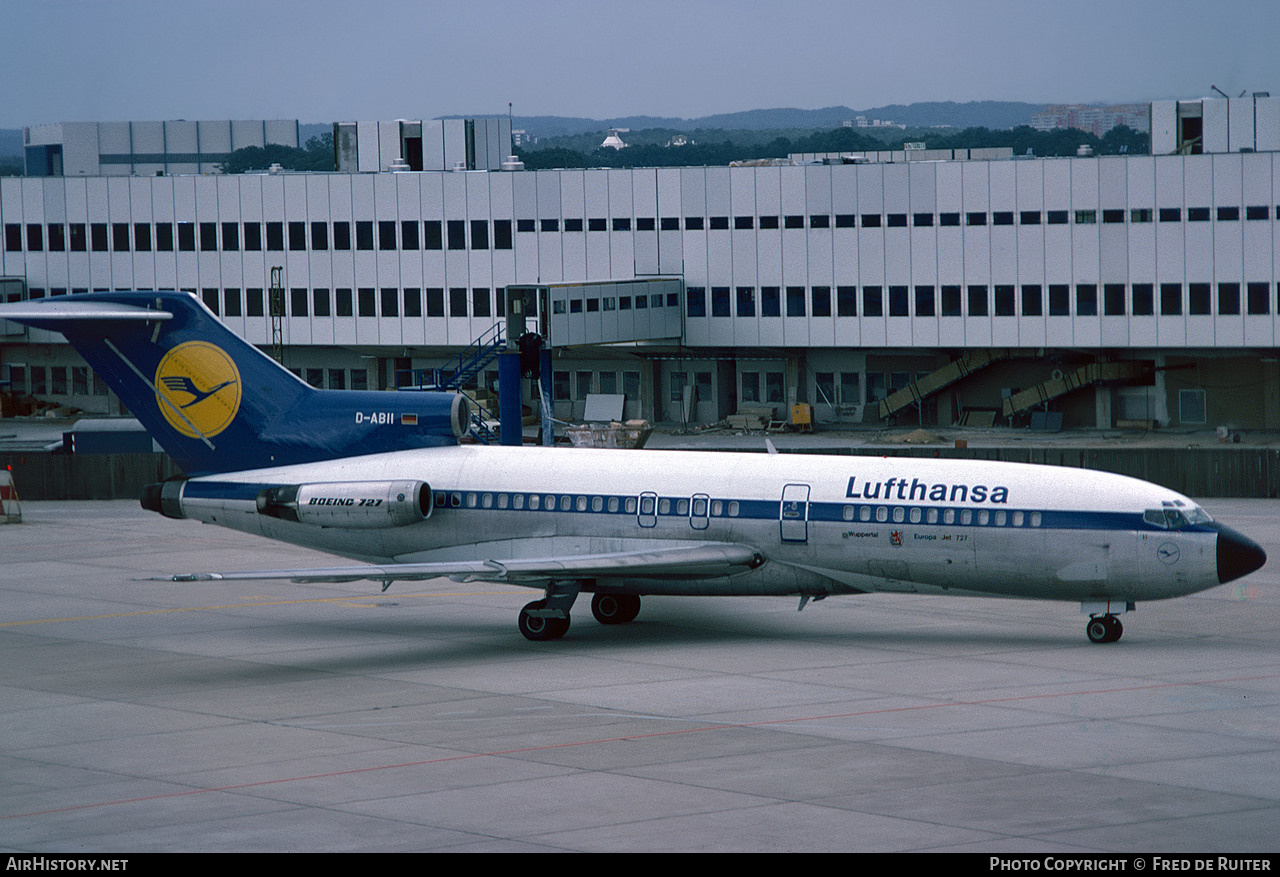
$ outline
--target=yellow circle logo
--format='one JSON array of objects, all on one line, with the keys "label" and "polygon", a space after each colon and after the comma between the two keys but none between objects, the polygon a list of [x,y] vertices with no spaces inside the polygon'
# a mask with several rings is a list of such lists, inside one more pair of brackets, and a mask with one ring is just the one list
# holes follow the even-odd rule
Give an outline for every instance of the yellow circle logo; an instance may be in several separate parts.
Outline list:
[{"label": "yellow circle logo", "polygon": [[242,390],[240,375],[234,362],[226,352],[214,345],[203,341],[191,341],[179,345],[168,352],[161,360],[156,370],[155,383],[158,406],[171,426],[180,433],[189,437],[210,437],[219,434],[230,424],[239,410]]}]

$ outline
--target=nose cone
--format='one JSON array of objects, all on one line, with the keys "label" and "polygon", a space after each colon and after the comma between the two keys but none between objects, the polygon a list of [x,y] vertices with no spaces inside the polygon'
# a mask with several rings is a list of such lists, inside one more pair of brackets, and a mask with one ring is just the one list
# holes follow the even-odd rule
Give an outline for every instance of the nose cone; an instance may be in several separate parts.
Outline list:
[{"label": "nose cone", "polygon": [[1246,575],[1262,567],[1266,561],[1266,555],[1263,549],[1255,542],[1227,526],[1220,526],[1218,531],[1216,555],[1219,583],[1225,583]]}]

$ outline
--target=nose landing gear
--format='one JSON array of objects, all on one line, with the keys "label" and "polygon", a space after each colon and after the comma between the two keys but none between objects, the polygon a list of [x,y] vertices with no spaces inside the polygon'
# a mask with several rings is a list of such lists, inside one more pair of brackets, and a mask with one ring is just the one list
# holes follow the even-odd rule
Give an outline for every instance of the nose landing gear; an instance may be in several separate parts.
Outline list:
[{"label": "nose landing gear", "polygon": [[1123,627],[1119,619],[1114,615],[1107,615],[1093,616],[1087,624],[1086,631],[1089,640],[1094,643],[1109,643],[1118,641],[1121,637],[1123,632]]}]

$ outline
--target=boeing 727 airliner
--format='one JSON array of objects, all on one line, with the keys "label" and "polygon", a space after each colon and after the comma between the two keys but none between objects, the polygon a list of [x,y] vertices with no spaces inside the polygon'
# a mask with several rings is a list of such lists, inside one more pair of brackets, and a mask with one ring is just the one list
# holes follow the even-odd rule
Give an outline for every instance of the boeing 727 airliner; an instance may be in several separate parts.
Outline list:
[{"label": "boeing 727 airliner", "polygon": [[632,621],[644,595],[792,595],[805,602],[834,595],[882,592],[1014,597],[1079,602],[1091,642],[1115,642],[1123,631],[1118,617],[1137,603],[1194,593],[1249,574],[1266,562],[1258,544],[1210,517],[1196,502],[1163,487],[1115,474],[1035,465],[930,459],[490,447],[458,444],[468,425],[466,398],[451,393],[324,391],[311,388],[223,326],[193,295],[173,292],[90,293],[0,306],[0,317],[63,333],[188,474],[146,489],[142,505],[167,516],[211,523],[359,560],[366,565],[228,573],[186,572],[174,581],[273,578],[297,581],[411,581],[443,576],[524,586],[545,592],[519,612],[518,629],[532,641],[563,637],[578,593],[591,593],[594,617],[605,625]]}]

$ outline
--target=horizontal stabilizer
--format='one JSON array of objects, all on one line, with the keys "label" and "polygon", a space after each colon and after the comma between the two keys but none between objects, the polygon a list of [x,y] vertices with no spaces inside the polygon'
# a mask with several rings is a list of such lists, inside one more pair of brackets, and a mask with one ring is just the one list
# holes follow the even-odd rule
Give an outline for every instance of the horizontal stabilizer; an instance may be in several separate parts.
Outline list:
[{"label": "horizontal stabilizer", "polygon": [[20,322],[30,322],[38,325],[84,321],[170,321],[174,315],[168,311],[114,302],[81,301],[72,297],[62,300],[42,300],[8,303],[0,307],[0,318],[9,319]]}]

